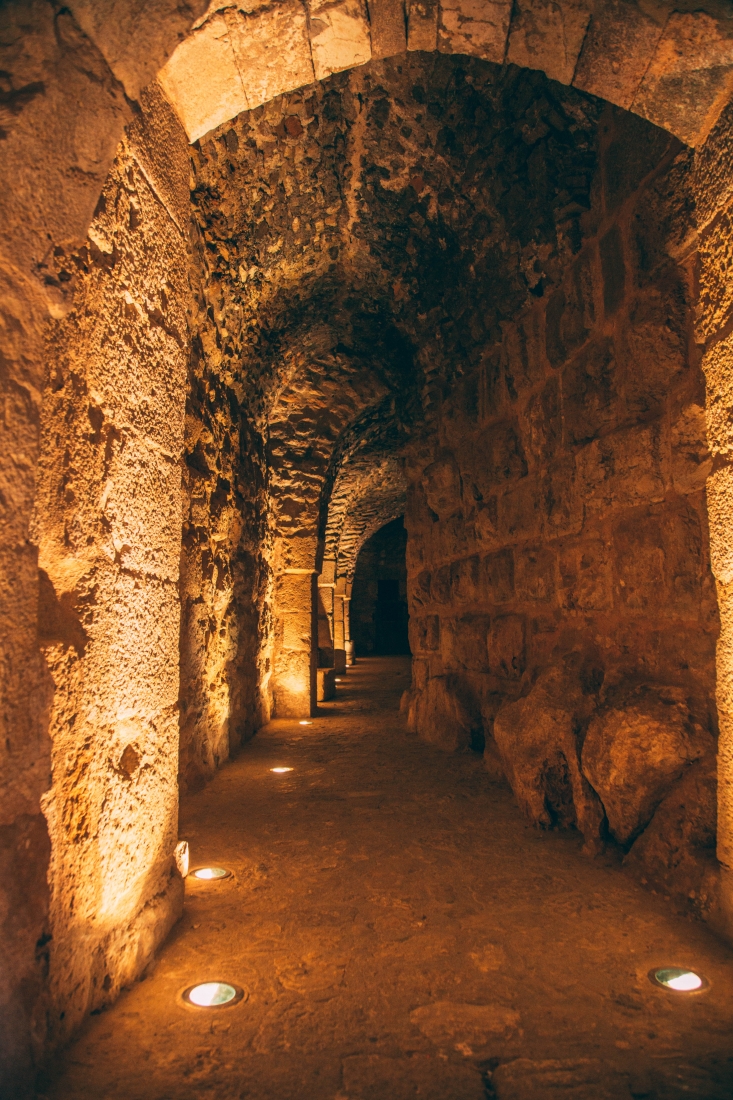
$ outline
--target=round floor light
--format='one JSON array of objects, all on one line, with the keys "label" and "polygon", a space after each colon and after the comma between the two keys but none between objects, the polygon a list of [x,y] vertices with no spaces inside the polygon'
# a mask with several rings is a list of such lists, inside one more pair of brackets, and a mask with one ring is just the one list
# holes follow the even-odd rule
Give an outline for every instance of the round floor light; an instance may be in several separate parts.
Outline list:
[{"label": "round floor light", "polygon": [[301,720],[300,719],[299,724],[303,726],[308,726],[313,723],[307,720]]},{"label": "round floor light", "polygon": [[194,878],[205,881],[220,880],[231,876],[231,872],[225,868],[219,867],[201,867],[192,872]]},{"label": "round floor light", "polygon": [[188,987],[182,994],[182,998],[185,1003],[198,1008],[221,1008],[234,1005],[243,999],[244,991],[239,987],[230,983],[221,981],[210,981]]},{"label": "round floor light", "polygon": [[677,967],[656,968],[649,972],[649,977],[654,984],[671,991],[683,993],[690,993],[699,991],[708,987],[708,981],[696,972],[686,968]]},{"label": "round floor light", "polygon": [[284,767],[274,767],[269,770],[276,774],[282,774],[294,771],[292,767],[288,767],[282,766]]}]

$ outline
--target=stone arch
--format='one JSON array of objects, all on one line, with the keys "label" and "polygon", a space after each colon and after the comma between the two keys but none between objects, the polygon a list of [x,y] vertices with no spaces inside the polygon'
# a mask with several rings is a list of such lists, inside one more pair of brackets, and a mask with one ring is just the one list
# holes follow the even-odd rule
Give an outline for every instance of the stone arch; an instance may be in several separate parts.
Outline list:
[{"label": "stone arch", "polygon": [[[486,3],[487,17],[469,30],[459,5],[420,4],[404,15],[401,6],[344,4],[321,9],[292,5],[293,24],[283,18],[284,9],[229,7],[206,16],[202,4],[116,5],[114,19],[103,7],[78,0],[55,15],[45,4],[5,4],[2,19],[10,24],[5,69],[13,75],[5,129],[4,196],[8,213],[2,227],[5,423],[9,441],[2,454],[3,497],[9,502],[3,548],[6,730],[7,766],[4,770],[8,890],[14,890],[14,868],[23,863],[31,882],[23,897],[11,894],[8,912],[27,918],[21,934],[11,930],[8,956],[18,981],[5,989],[7,1079],[14,1094],[21,1095],[42,1041],[38,1039],[46,996],[35,957],[36,945],[45,941],[47,838],[39,804],[47,786],[48,744],[45,722],[51,686],[38,651],[38,579],[36,535],[29,537],[29,519],[37,486],[38,423],[45,357],[43,338],[49,318],[63,318],[66,307],[58,275],[66,269],[51,258],[55,248],[84,241],[123,130],[152,90],[143,91],[172,53],[160,80],[195,138],[199,127],[225,121],[207,108],[196,54],[205,42],[226,79],[218,86],[229,111],[251,105],[243,63],[256,70],[254,47],[267,33],[266,16],[284,28],[277,44],[296,37],[293,27],[306,27],[310,62],[289,79],[301,83],[406,49],[457,52],[539,69],[555,79],[621,106],[669,130],[697,151],[694,178],[702,291],[698,332],[708,384],[708,432],[715,465],[707,488],[712,550],[722,624],[718,655],[718,710],[721,728],[719,857],[724,870],[719,927],[731,930],[733,848],[733,569],[730,558],[731,473],[730,438],[731,303],[726,274],[730,245],[728,220],[732,188],[724,169],[730,146],[731,33],[726,9],[715,4],[658,6],[652,16],[635,4],[514,3]],[[175,232],[176,248],[184,249],[177,195],[187,188],[185,157],[164,167],[133,154],[141,190],[147,181],[168,231]],[[138,934],[143,956],[164,933],[171,912],[146,908]],[[126,303],[142,323],[157,324],[158,303],[134,301]],[[264,64],[262,103],[286,89],[272,81]],[[256,23],[257,31],[235,51],[234,35]],[[186,100],[186,63],[201,107]],[[103,408],[90,402],[92,435]],[[157,122],[173,133],[177,120],[163,115]],[[66,141],[63,123],[74,118],[74,135]],[[166,850],[159,869],[168,875],[172,863]],[[154,898],[159,884],[151,880],[145,886]],[[16,48],[23,36],[31,42],[27,51]],[[33,1002],[29,1017],[15,1008]],[[203,20],[189,37],[190,20]]]}]

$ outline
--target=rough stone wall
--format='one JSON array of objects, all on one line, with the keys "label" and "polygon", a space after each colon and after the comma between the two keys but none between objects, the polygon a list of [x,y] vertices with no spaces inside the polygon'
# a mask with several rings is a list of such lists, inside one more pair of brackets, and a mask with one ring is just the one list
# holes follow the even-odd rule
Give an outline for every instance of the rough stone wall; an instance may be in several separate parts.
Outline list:
[{"label": "rough stone wall", "polygon": [[[695,245],[690,154],[665,135],[616,112],[602,124],[591,208],[583,214],[558,278],[535,284],[535,301],[501,320],[502,338],[458,384],[444,389],[435,438],[413,448],[407,513],[413,688],[409,719],[423,735],[451,747],[477,745],[483,732],[490,771],[504,770],[528,815],[541,824],[578,824],[591,847],[603,837],[628,848],[693,761],[710,759],[716,727],[714,658],[719,619],[710,566],[704,486],[711,466],[705,438],[705,390],[693,328]],[[714,903],[705,877],[714,833],[714,812],[708,795],[695,874],[675,880],[675,870],[650,857],[651,870],[684,892],[704,893],[703,909]],[[692,747],[651,734],[653,707],[644,693],[678,707]],[[609,809],[623,784],[647,789],[648,800],[632,828]],[[616,729],[617,745],[602,723],[626,708],[637,717]],[[635,756],[630,746],[644,722],[652,749]],[[601,727],[583,743],[594,713]],[[622,754],[609,774],[608,752]],[[624,698],[638,689],[647,702]],[[542,712],[553,716],[539,734]]]},{"label": "rough stone wall", "polygon": [[697,337],[704,350],[703,366],[707,387],[707,430],[713,465],[707,486],[712,566],[720,610],[721,628],[717,651],[717,706],[720,729],[718,749],[718,856],[722,869],[719,927],[729,939],[733,934],[733,735],[733,562],[729,524],[733,513],[732,416],[733,339],[731,329],[733,298],[731,294],[730,269],[733,250],[733,187],[729,174],[730,157],[733,146],[733,113],[728,106],[706,144],[696,156],[693,181],[699,239],[699,275],[700,297],[697,315]]},{"label": "rough stone wall", "polygon": [[178,590],[181,537],[181,476],[186,384],[190,347],[186,312],[189,298],[188,159],[185,137],[174,114],[155,89],[143,96],[141,116],[127,131],[101,195],[86,243],[80,248],[55,247],[45,275],[58,289],[64,312],[52,331],[42,427],[42,449],[33,534],[39,549],[39,640],[54,689],[49,719],[52,785],[42,801],[51,840],[51,904],[44,951],[49,961],[48,1029],[53,1043],[69,1034],[89,1010],[101,1006],[139,973],[180,912],[183,885],[172,858],[177,840],[178,674],[180,603]]},{"label": "rough stone wall", "polygon": [[379,647],[378,612],[379,580],[397,581],[399,597],[407,609],[407,577],[406,556],[407,536],[402,518],[397,518],[380,529],[366,541],[360,550],[356,565],[350,603],[350,617],[351,637],[354,643],[356,657],[379,652],[397,653],[402,651],[402,638],[395,635],[392,646]]}]

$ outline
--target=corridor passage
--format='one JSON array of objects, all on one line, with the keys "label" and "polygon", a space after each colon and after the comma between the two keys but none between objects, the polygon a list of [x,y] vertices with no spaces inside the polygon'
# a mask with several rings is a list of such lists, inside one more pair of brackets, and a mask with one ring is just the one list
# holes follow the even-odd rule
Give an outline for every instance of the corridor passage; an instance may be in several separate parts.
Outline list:
[{"label": "corridor passage", "polygon": [[[185,912],[148,975],[89,1023],[42,1087],[47,1100],[479,1100],[602,1100],[640,1098],[718,1100],[733,1097],[733,979],[729,951],[703,927],[627,879],[611,856],[593,861],[581,855],[578,834],[541,833],[524,825],[508,790],[489,781],[478,754],[444,754],[405,732],[397,704],[409,680],[409,658],[363,659],[338,686],[338,696],[307,727],[286,719],[270,723],[200,792],[183,801],[180,832],[191,844],[191,866],[222,865],[234,875],[216,884],[187,879]],[[185,987],[214,978],[242,985],[247,998],[233,1007],[210,1010],[185,1007],[178,998]],[[710,980],[702,994],[675,994],[653,986],[646,974],[664,963],[695,967]]]}]

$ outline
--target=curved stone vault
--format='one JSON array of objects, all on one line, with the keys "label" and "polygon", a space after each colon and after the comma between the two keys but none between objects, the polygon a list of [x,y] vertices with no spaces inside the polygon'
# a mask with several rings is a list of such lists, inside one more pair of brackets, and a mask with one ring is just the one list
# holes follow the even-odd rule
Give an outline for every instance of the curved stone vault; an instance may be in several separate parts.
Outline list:
[{"label": "curved stone vault", "polygon": [[35,1070],[82,1022],[142,972],[181,911],[182,881],[174,858],[179,794],[196,789],[272,716],[308,716],[316,704],[318,668],[351,654],[348,608],[359,549],[380,527],[405,514],[413,680],[403,706],[412,729],[446,749],[483,748],[489,773],[504,775],[529,818],[543,827],[577,827],[591,852],[608,845],[637,874],[693,899],[695,912],[730,937],[733,908],[730,378],[733,19],[728,3],[532,0],[402,4],[396,0],[204,4],[17,1],[3,8],[3,219],[0,225],[5,446],[0,454],[3,519],[3,930],[12,977],[0,993],[6,1041],[1,1072],[13,1095],[28,1096]]}]

